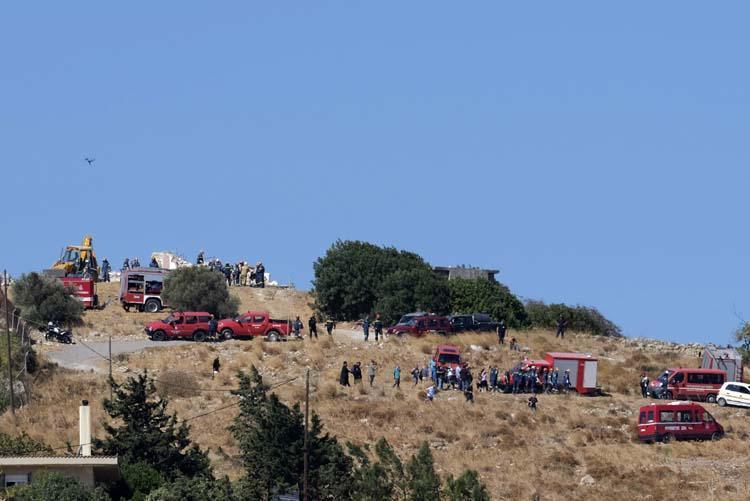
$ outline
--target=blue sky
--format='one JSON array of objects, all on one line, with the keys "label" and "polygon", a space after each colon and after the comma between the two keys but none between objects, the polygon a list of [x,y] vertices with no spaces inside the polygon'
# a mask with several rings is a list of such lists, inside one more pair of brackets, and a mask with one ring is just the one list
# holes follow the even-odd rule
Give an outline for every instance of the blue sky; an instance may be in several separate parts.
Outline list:
[{"label": "blue sky", "polygon": [[[49,266],[63,245],[92,233],[97,251],[118,266],[126,255],[145,258],[154,250],[177,250],[193,259],[200,247],[221,258],[263,260],[274,278],[308,288],[314,261],[337,239],[359,239],[414,250],[436,265],[467,264],[501,268],[500,279],[523,297],[597,306],[629,334],[685,341],[728,342],[739,312],[750,318],[746,192],[748,180],[749,6],[736,1],[716,6],[697,2],[533,2],[348,2],[133,2],[126,5],[97,2],[4,4],[0,16],[0,142],[0,164],[4,209],[0,212],[3,246],[0,265],[16,274]],[[82,160],[86,155],[97,158],[92,168]]]}]

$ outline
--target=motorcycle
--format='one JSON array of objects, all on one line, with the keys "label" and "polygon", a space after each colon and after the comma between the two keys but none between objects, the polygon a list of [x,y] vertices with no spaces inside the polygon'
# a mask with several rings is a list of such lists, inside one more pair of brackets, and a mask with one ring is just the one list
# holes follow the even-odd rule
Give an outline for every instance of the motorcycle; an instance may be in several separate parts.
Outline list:
[{"label": "motorcycle", "polygon": [[45,334],[45,340],[49,341],[52,340],[65,344],[69,344],[73,343],[72,334],[69,330],[65,330],[61,328],[57,323],[53,322],[48,322]]}]

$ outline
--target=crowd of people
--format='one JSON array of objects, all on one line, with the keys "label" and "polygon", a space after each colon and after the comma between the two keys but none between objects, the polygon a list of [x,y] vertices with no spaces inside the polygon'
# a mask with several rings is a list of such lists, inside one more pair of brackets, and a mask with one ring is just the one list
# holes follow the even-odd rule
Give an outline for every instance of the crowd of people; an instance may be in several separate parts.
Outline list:
[{"label": "crowd of people", "polygon": [[206,261],[204,251],[200,251],[196,259],[196,265],[201,266],[205,266],[224,275],[226,282],[228,286],[244,286],[265,288],[265,268],[262,262],[258,261],[255,266],[251,266],[248,261],[239,261],[233,265],[229,262],[222,263],[220,259],[216,258],[212,258]]}]

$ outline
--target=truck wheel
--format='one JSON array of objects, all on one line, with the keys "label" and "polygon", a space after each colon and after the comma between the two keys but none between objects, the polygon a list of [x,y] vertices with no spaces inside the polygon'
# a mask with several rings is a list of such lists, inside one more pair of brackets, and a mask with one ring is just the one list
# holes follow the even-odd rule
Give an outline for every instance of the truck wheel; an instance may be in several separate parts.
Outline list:
[{"label": "truck wheel", "polygon": [[662,393],[662,399],[670,400],[674,397],[673,396],[672,392],[667,391],[667,392]]},{"label": "truck wheel", "polygon": [[707,404],[708,403],[716,403],[716,395],[710,394],[706,397]]},{"label": "truck wheel", "polygon": [[267,336],[267,340],[270,342],[277,342],[280,340],[279,333],[276,331],[270,331]]},{"label": "truck wheel", "polygon": [[157,341],[164,341],[165,339],[165,332],[161,330],[156,330],[152,335],[152,340]]},{"label": "truck wheel", "polygon": [[674,441],[675,438],[673,434],[671,433],[666,433],[668,434],[663,435],[662,440],[663,443],[667,444],[673,441]]},{"label": "truck wheel", "polygon": [[159,300],[152,298],[145,302],[144,308],[146,312],[151,313],[156,313],[161,309],[161,305],[159,301]]},{"label": "truck wheel", "polygon": [[131,311],[130,310],[130,305],[126,304],[123,304],[123,309],[127,312]]},{"label": "truck wheel", "polygon": [[721,439],[723,436],[723,434],[719,432],[713,432],[711,436],[711,440],[714,441]]},{"label": "truck wheel", "polygon": [[228,340],[232,339],[233,335],[233,333],[231,329],[227,328],[227,329],[222,330],[221,334],[221,338],[224,340]]},{"label": "truck wheel", "polygon": [[206,337],[206,333],[203,331],[197,331],[193,333],[192,339],[197,342],[201,342],[205,341]]},{"label": "truck wheel", "polygon": [[720,407],[725,407],[727,404],[726,400],[723,398],[718,398],[717,402]]}]

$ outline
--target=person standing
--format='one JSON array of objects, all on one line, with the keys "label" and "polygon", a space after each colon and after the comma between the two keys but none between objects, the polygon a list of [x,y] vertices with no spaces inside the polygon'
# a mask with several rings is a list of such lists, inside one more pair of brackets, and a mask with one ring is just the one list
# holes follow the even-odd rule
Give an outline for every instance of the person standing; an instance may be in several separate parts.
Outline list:
[{"label": "person standing", "polygon": [[641,377],[640,384],[642,396],[643,398],[647,398],[648,396],[649,379],[647,375],[643,372]]},{"label": "person standing", "polygon": [[375,361],[371,359],[371,362],[368,368],[368,374],[370,386],[372,387],[376,375],[377,369],[377,365]]},{"label": "person standing", "polygon": [[427,388],[427,397],[428,401],[433,401],[434,396],[435,396],[436,389],[434,385],[435,384],[431,385]]},{"label": "person standing", "polygon": [[564,339],[565,331],[567,327],[568,323],[567,319],[561,314],[558,319],[557,323],[557,327],[556,338],[558,337],[562,339]]},{"label": "person standing", "polygon": [[498,370],[494,365],[490,369],[489,378],[489,382],[490,388],[488,389],[492,392],[497,392]]},{"label": "person standing", "polygon": [[110,272],[111,268],[109,263],[106,257],[105,257],[102,262],[101,271],[101,276],[100,278],[102,282],[110,282]]},{"label": "person standing", "polygon": [[396,366],[393,372],[393,376],[394,382],[393,387],[400,388],[401,369],[399,365],[396,365]]},{"label": "person standing", "polygon": [[240,271],[240,285],[243,286],[247,286],[248,284],[247,279],[248,281],[248,275],[250,270],[249,266],[246,262],[242,262],[242,265]]},{"label": "person standing", "polygon": [[415,367],[411,372],[412,379],[414,383],[414,386],[418,386],[417,385],[419,381],[420,374],[420,370],[418,366],[415,366]]},{"label": "person standing", "polygon": [[464,390],[464,394],[466,401],[473,404],[474,403],[473,390],[473,385],[470,383],[465,386]]},{"label": "person standing", "polygon": [[376,316],[375,320],[373,323],[375,337],[376,343],[379,339],[379,337],[382,337],[383,322],[382,321],[379,312]]},{"label": "person standing", "polygon": [[211,316],[208,323],[208,335],[210,339],[215,339],[217,331],[218,322],[216,320],[214,316]]},{"label": "person standing", "polygon": [[564,382],[563,382],[566,393],[570,390],[571,386],[570,374],[569,370],[565,370],[564,378]]},{"label": "person standing", "polygon": [[507,328],[503,319],[502,318],[498,324],[497,329],[498,341],[500,345],[504,345],[504,341],[506,334]]},{"label": "person standing", "polygon": [[312,339],[313,335],[314,335],[316,339],[318,338],[317,329],[317,321],[314,314],[309,318],[308,324],[309,328],[309,338]]},{"label": "person standing", "polygon": [[368,342],[370,323],[369,316],[365,316],[365,317],[362,324],[364,336],[364,340]]},{"label": "person standing", "polygon": [[155,257],[152,257],[149,266],[151,268],[159,268],[158,262],[157,261]]},{"label": "person standing", "polygon": [[299,316],[298,315],[293,323],[293,331],[294,335],[298,338],[301,338],[301,330],[303,329],[303,325],[301,321]]},{"label": "person standing", "polygon": [[361,362],[356,362],[352,368],[351,374],[352,373],[354,379],[354,383],[361,386],[362,382]]},{"label": "person standing", "polygon": [[196,265],[200,266],[204,264],[204,260],[205,260],[204,256],[204,252],[202,249],[198,254],[197,258],[196,259]]},{"label": "person standing", "polygon": [[265,284],[265,268],[262,262],[259,261],[256,266],[255,271],[255,285],[260,288],[264,288]]},{"label": "person standing", "polygon": [[325,323],[325,327],[327,332],[329,336],[332,336],[332,332],[335,328],[335,324],[334,320],[329,317],[326,321]]},{"label": "person standing", "polygon": [[122,269],[124,272],[124,270],[128,270],[130,267],[130,263],[129,258],[125,258],[124,261]]},{"label": "person standing", "polygon": [[213,360],[212,367],[212,380],[219,373],[221,364],[220,365],[220,361],[218,357],[217,357]]},{"label": "person standing", "polygon": [[339,382],[341,386],[349,387],[350,386],[349,381],[349,377],[350,371],[347,365],[347,361],[344,361],[340,372],[340,377]]}]

